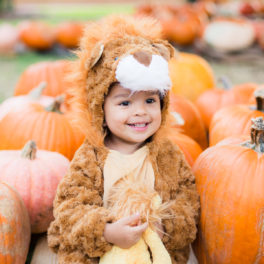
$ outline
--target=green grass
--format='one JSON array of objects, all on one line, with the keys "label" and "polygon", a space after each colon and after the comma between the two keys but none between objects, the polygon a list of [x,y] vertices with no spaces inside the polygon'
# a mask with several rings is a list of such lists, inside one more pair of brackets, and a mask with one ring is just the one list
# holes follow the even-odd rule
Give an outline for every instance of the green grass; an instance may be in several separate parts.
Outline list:
[{"label": "green grass", "polygon": [[[39,4],[35,6],[35,11],[31,11],[29,15],[32,19],[35,19],[47,21],[52,24],[56,24],[65,20],[80,21],[95,20],[110,14],[132,14],[134,11],[134,6],[131,4],[82,4],[78,5],[74,4],[54,4],[50,5],[46,4]],[[20,18],[15,16],[11,16],[8,18],[0,18],[0,24],[7,21],[13,24],[18,24],[21,20],[21,16]],[[27,19],[26,15],[23,19]]]}]

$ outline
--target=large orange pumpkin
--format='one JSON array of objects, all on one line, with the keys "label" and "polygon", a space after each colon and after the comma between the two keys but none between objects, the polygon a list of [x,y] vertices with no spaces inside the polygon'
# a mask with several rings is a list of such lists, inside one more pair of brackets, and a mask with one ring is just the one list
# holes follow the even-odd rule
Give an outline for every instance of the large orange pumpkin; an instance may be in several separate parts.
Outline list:
[{"label": "large orange pumpkin", "polygon": [[66,92],[67,84],[64,78],[66,74],[68,62],[63,60],[59,60],[55,61],[51,61],[39,62],[31,65],[27,68],[25,70],[20,77],[16,85],[14,95],[23,95],[27,94],[41,82],[46,81],[47,85],[42,95],[56,96]]},{"label": "large orange pumpkin", "polygon": [[207,90],[215,88],[214,72],[208,62],[201,57],[197,55],[189,53],[178,52],[175,58],[173,58],[169,61],[169,65],[170,75],[172,82],[172,92],[176,94],[182,95],[194,102],[201,93]]},{"label": "large orange pumpkin", "polygon": [[222,89],[216,89],[208,90],[202,93],[197,99],[195,103],[201,113],[202,117],[207,129],[209,128],[211,120],[215,112],[220,109],[226,106],[237,104],[247,104],[251,102],[251,97],[257,88],[257,84],[251,83],[246,83],[244,84],[236,85],[228,90]]},{"label": "large orange pumpkin", "polygon": [[197,189],[200,195],[201,207],[200,222],[199,222],[197,239],[194,245],[194,250],[198,259],[199,263],[208,264],[238,263],[242,264],[257,263],[264,264],[263,247],[264,195],[263,188],[264,184],[263,180],[264,162],[264,126],[263,119],[256,119],[251,129],[251,140],[248,135],[248,141],[239,140],[239,138],[231,139],[227,139],[214,146],[207,149],[199,156],[194,165],[193,169],[196,179]]},{"label": "large orange pumpkin", "polygon": [[55,41],[55,33],[53,27],[45,22],[41,21],[24,21],[18,26],[20,39],[24,43],[29,47],[33,49],[42,50],[50,49],[54,43]]},{"label": "large orange pumpkin", "polygon": [[30,237],[31,233],[30,228],[30,223],[28,213],[23,201],[16,191],[5,183],[0,182],[0,264],[24,264],[26,260],[29,247]]},{"label": "large orange pumpkin", "polygon": [[46,108],[39,104],[35,103],[30,103],[26,105],[19,112],[13,111],[8,112],[2,120],[0,120],[0,150],[21,149],[28,140],[34,140],[40,149],[42,149],[59,152],[71,160],[75,152],[83,142],[84,136],[77,127],[74,127],[71,121],[71,114],[66,112],[65,114],[60,111],[60,103],[57,99],[51,106]]},{"label": "large orange pumpkin", "polygon": [[169,109],[171,116],[172,121],[170,122],[170,126],[179,128],[182,132],[192,138],[204,149],[208,146],[207,133],[203,121],[199,112],[195,105],[189,100],[181,96],[170,93],[170,104]]},{"label": "large orange pumpkin", "polygon": [[209,140],[210,146],[214,145],[225,138],[236,135],[244,135],[249,133],[251,124],[251,119],[260,116],[264,116],[264,90],[257,90],[255,93],[257,102],[256,106],[252,105],[236,105],[223,108],[216,112],[210,124],[209,133]]},{"label": "large orange pumpkin", "polygon": [[36,145],[33,141],[29,141],[25,146],[22,151],[18,150],[4,150],[0,151],[0,169],[1,173],[0,177],[0,181],[5,182],[16,189],[23,199],[29,213],[32,233],[41,233],[46,231],[50,223],[53,219],[53,206],[52,206],[58,184],[65,174],[69,166],[69,160],[61,154],[54,152],[36,149]]}]

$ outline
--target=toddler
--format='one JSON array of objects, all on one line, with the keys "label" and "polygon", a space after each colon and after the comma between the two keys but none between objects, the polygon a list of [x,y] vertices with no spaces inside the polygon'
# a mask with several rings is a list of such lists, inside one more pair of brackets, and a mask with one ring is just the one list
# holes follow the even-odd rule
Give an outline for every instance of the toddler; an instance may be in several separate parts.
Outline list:
[{"label": "toddler", "polygon": [[171,82],[169,77],[168,60],[174,55],[174,49],[168,42],[160,39],[160,26],[150,18],[134,18],[119,16],[111,16],[86,28],[77,54],[78,58],[73,64],[71,77],[73,89],[74,104],[79,110],[77,115],[81,127],[86,135],[85,141],[75,154],[68,172],[59,185],[54,203],[54,219],[48,231],[48,244],[58,255],[59,263],[64,264],[71,263],[82,264],[99,263],[100,259],[115,246],[125,249],[133,247],[140,239],[150,223],[136,209],[128,215],[117,219],[108,207],[108,202],[112,192],[120,182],[127,180],[137,183],[141,183],[158,193],[163,203],[168,203],[171,217],[155,221],[153,227],[159,235],[171,259],[171,263],[187,263],[190,244],[196,237],[196,225],[198,218],[199,200],[195,185],[195,179],[180,149],[166,138],[166,117],[168,113],[168,101]]}]

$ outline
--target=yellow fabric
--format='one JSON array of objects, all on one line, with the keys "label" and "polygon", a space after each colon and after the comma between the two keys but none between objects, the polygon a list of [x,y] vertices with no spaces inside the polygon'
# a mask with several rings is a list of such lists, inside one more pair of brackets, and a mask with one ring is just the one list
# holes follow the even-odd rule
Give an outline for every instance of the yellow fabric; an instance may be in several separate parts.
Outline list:
[{"label": "yellow fabric", "polygon": [[110,190],[118,180],[126,176],[133,177],[136,182],[142,181],[152,188],[154,189],[155,178],[153,169],[151,163],[149,159],[149,149],[145,146],[130,154],[124,154],[114,150],[110,150],[105,162],[104,169],[104,194],[103,199],[105,208],[107,206],[107,202]]}]

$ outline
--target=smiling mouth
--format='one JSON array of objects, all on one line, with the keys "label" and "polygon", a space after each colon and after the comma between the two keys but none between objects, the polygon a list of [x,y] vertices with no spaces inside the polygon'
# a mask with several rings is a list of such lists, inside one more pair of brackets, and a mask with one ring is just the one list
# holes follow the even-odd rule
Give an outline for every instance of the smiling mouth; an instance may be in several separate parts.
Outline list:
[{"label": "smiling mouth", "polygon": [[147,126],[149,123],[136,123],[134,124],[128,124],[128,126],[139,128],[143,128]]}]

